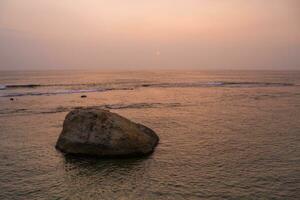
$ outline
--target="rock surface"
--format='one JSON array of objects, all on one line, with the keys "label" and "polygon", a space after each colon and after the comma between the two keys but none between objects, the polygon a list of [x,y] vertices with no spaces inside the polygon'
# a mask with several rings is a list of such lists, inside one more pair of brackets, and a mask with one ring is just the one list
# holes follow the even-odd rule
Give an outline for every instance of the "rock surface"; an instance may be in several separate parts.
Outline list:
[{"label": "rock surface", "polygon": [[85,108],[83,109],[76,109],[68,113],[63,124],[63,129],[56,144],[56,148],[65,153],[98,156],[131,156],[146,155],[152,153],[155,147],[158,143],[159,139],[154,131],[140,124],[135,123],[119,115],[106,110],[91,108]]}]

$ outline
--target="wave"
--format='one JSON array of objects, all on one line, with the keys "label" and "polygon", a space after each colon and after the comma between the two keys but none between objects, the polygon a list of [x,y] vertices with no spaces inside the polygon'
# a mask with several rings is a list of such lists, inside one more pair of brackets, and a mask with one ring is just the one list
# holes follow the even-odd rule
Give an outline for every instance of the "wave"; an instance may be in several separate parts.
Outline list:
[{"label": "wave", "polygon": [[170,107],[174,107],[183,106],[179,103],[135,103],[131,104],[112,104],[104,105],[104,108],[111,109],[123,109],[138,108],[160,108],[165,107],[163,108]]},{"label": "wave", "polygon": [[0,89],[8,89],[27,88],[32,88],[51,87],[88,87],[104,87],[110,85],[121,86],[119,85],[135,84],[132,82],[120,82],[122,83],[116,82],[106,82],[104,83],[70,83],[52,84],[0,84]]},{"label": "wave", "polygon": [[143,87],[187,87],[269,87],[267,86],[272,87],[291,86],[294,86],[294,84],[290,83],[281,83],[261,82],[203,82],[205,83],[202,82],[198,83],[162,83],[146,84],[140,85]]},{"label": "wave", "polygon": [[[90,106],[87,108],[104,109],[114,110],[123,109],[137,109],[158,108],[179,107],[185,106],[179,103],[133,103],[131,104],[105,104],[97,106]],[[52,108],[44,108],[35,110],[25,109],[24,108],[18,109],[8,109],[0,110],[0,116],[3,115],[19,114],[23,115],[34,114],[51,114],[64,112],[68,112],[75,109],[86,108],[86,107],[81,106],[71,107],[73,106],[68,107],[58,106],[60,107]]]},{"label": "wave", "polygon": [[6,85],[1,85],[0,83],[0,90],[5,90],[6,89]]},{"label": "wave", "polygon": [[44,84],[46,85],[38,84],[26,84],[22,85],[18,84],[14,85],[0,85],[0,90],[12,89],[17,88],[26,88],[49,87],[81,87],[78,89],[65,89],[50,91],[35,92],[30,91],[15,93],[4,94],[0,94],[0,97],[9,97],[32,96],[40,96],[45,95],[45,96],[66,94],[83,93],[102,92],[114,90],[133,90],[139,88],[172,88],[203,87],[237,87],[241,88],[262,87],[278,87],[299,86],[292,83],[287,83],[265,82],[231,82],[221,81],[219,82],[196,82],[188,83],[184,82],[174,83],[133,83],[125,87],[121,85],[116,84],[112,86],[108,87],[108,86],[101,83],[74,84]]},{"label": "wave", "polygon": [[86,84],[12,84],[2,85],[0,83],[0,89],[10,89],[27,88],[32,88],[49,87],[74,87],[87,86],[92,86],[103,85],[99,83],[88,83]]},{"label": "wave", "polygon": [[35,88],[40,87],[44,87],[47,85],[33,84],[15,84],[9,85],[11,84],[3,85],[5,84],[0,84],[0,90],[10,89],[21,88]]},{"label": "wave", "polygon": [[294,84],[292,83],[285,83],[269,82],[224,82],[224,85],[233,86],[245,86],[260,87],[264,87],[268,86],[273,87],[290,86],[294,86]]},{"label": "wave", "polygon": [[57,95],[68,94],[85,93],[103,92],[107,91],[116,90],[133,90],[133,88],[102,88],[98,89],[87,89],[69,90],[61,90],[50,92],[29,92],[17,93],[3,94],[1,95],[0,93],[0,97],[14,97],[31,96],[44,96]]},{"label": "wave", "polygon": [[[141,83],[143,84],[130,83],[134,86],[139,87],[170,87],[172,86],[176,87],[185,86],[210,86],[239,85],[243,86],[243,85],[264,86],[292,86],[295,84],[291,83],[269,82],[244,82],[217,81],[213,82],[196,82],[188,83],[184,82],[174,83]],[[4,85],[6,84],[0,84],[0,89],[21,88],[28,88],[47,87],[74,87],[79,86],[94,87],[101,86],[109,84],[115,84],[119,85],[124,83],[79,83],[77,84],[10,84]]]},{"label": "wave", "polygon": [[37,84],[28,84],[20,85],[22,84],[18,85],[19,84],[15,85],[6,85],[6,88],[9,88],[7,89],[12,88],[33,88],[40,87],[43,85]]}]

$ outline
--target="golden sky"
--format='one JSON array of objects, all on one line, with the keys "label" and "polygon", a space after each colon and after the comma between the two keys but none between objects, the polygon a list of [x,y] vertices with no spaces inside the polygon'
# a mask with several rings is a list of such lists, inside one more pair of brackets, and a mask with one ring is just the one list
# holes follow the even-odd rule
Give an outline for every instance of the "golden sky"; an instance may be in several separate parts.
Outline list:
[{"label": "golden sky", "polygon": [[0,69],[109,69],[113,68],[126,69],[162,69],[177,68],[184,69],[188,68],[197,69],[300,69],[300,3],[296,0],[150,0],[111,0],[107,1],[99,0],[0,0]]}]

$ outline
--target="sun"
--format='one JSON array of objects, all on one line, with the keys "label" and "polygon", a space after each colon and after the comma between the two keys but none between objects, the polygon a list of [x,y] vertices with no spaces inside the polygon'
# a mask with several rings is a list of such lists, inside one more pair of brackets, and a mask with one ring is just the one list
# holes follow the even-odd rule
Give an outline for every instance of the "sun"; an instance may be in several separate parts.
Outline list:
[{"label": "sun", "polygon": [[161,54],[160,50],[156,50],[155,54],[157,55],[155,56],[160,56]]}]

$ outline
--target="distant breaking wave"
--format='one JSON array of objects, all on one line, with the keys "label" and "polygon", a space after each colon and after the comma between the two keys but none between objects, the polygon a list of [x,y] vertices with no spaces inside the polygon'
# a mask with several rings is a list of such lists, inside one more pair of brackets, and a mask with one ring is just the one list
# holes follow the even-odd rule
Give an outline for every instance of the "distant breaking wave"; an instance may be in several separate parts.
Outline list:
[{"label": "distant breaking wave", "polygon": [[[97,106],[89,106],[89,108],[102,109],[109,109],[113,110],[124,109],[137,109],[158,108],[179,107],[185,106],[179,103],[133,103],[131,104],[105,104]],[[64,112],[68,112],[74,109],[79,109],[84,107],[79,106],[75,107],[69,106],[71,107],[66,107],[58,106],[60,107],[52,108],[43,108],[35,110],[25,109],[24,108],[18,109],[8,109],[0,110],[0,116],[2,115],[19,114],[23,115],[34,114],[51,114]]]},{"label": "distant breaking wave", "polygon": [[[205,82],[185,83],[186,82],[178,83],[150,83],[136,84],[136,87],[155,87],[159,86],[166,87],[170,86],[168,87],[174,86],[172,87],[185,86],[226,86],[226,85],[230,86],[234,85],[239,86],[237,85],[243,86],[247,85],[258,86],[292,86],[295,84],[291,83],[282,83],[262,82],[240,82],[214,81],[212,82]],[[17,85],[12,84],[8,84],[6,85],[0,84],[0,89],[5,89],[24,88],[28,88],[47,87],[64,87],[73,86],[71,87],[78,86],[90,86],[92,87],[104,85],[106,83],[86,83],[80,84],[81,83],[77,84],[15,84]]]},{"label": "distant breaking wave", "polygon": [[[139,87],[169,87],[179,87],[200,86],[234,86],[232,85],[241,86],[249,85],[256,86],[292,86],[295,84],[291,83],[286,83],[266,82],[231,82],[223,81],[225,82],[219,81],[221,82],[215,81],[217,82],[200,82],[188,83],[184,82],[174,83],[151,83],[137,84],[134,86]],[[0,89],[6,89],[23,88],[27,88],[48,87],[61,87],[82,86],[93,87],[98,86],[102,86],[106,83],[85,83],[81,84],[10,84],[4,85],[6,84],[0,84]]]},{"label": "distant breaking wave", "polygon": [[1,95],[0,93],[0,97],[13,97],[30,96],[44,96],[57,95],[68,94],[85,93],[102,92],[113,90],[134,90],[131,88],[101,88],[99,89],[87,89],[69,90],[61,90],[50,92],[31,92],[17,93],[5,94]]},{"label": "distant breaking wave", "polygon": [[4,94],[0,94],[0,97],[7,97],[30,96],[39,96],[46,95],[44,96],[66,94],[83,93],[102,92],[114,90],[133,90],[139,88],[174,88],[178,87],[182,88],[195,87],[237,87],[241,88],[264,87],[279,87],[296,86],[292,83],[283,83],[261,82],[228,82],[196,82],[188,83],[184,82],[174,83],[144,83],[140,84],[134,83],[126,87],[120,87],[121,84],[115,84],[115,86],[108,87],[103,83],[98,83],[76,84],[32,84],[0,85],[0,90],[11,90],[19,88],[25,88],[32,89],[44,87],[80,87],[80,89],[63,89],[51,91],[45,91],[40,92],[30,91],[14,93]]},{"label": "distant breaking wave", "polygon": [[199,82],[201,83],[167,83],[147,84],[143,84],[142,87],[227,87],[269,87],[267,86],[272,87],[291,86],[294,86],[294,84],[290,83],[279,83],[259,82],[209,82],[203,83]]},{"label": "distant breaking wave", "polygon": [[1,85],[0,83],[0,89],[8,89],[25,88],[30,88],[47,87],[60,87],[77,86],[89,86],[100,85],[98,84],[13,84]]},{"label": "distant breaking wave", "polygon": [[6,89],[6,85],[1,85],[0,83],[0,90],[2,90]]}]

